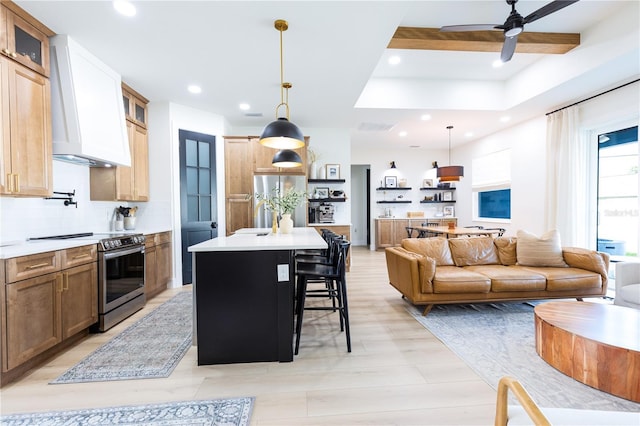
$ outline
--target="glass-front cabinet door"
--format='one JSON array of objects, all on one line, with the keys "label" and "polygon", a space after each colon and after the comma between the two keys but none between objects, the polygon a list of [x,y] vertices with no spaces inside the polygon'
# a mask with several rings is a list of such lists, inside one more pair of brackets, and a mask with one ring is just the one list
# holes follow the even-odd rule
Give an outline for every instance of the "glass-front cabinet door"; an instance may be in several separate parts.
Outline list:
[{"label": "glass-front cabinet door", "polygon": [[42,32],[22,18],[3,6],[0,12],[0,25],[4,23],[0,37],[0,41],[2,44],[0,51],[6,56],[47,77],[49,76],[49,41],[47,35]]}]

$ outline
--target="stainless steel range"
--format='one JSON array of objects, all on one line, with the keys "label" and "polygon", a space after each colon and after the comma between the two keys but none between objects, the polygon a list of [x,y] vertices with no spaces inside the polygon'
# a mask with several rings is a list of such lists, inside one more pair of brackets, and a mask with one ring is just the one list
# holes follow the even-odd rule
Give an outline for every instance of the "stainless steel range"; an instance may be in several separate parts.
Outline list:
[{"label": "stainless steel range", "polygon": [[144,292],[145,276],[145,237],[139,233],[134,235],[119,235],[101,239],[98,245],[98,310],[99,316],[98,331],[105,331],[142,308],[146,301]]},{"label": "stainless steel range", "polygon": [[144,292],[145,278],[145,237],[141,234],[103,234],[83,233],[81,234],[61,235],[48,237],[32,238],[33,239],[80,239],[97,241],[98,247],[98,307],[99,321],[93,329],[100,331],[105,331],[117,324],[143,307],[146,301]]}]

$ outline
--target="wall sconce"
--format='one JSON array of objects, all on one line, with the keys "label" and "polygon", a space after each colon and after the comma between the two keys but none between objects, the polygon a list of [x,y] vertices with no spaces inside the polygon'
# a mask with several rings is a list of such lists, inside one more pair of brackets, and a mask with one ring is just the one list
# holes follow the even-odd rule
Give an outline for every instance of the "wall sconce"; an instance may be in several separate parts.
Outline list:
[{"label": "wall sconce", "polygon": [[391,161],[390,166],[391,169],[396,169],[395,161]]}]

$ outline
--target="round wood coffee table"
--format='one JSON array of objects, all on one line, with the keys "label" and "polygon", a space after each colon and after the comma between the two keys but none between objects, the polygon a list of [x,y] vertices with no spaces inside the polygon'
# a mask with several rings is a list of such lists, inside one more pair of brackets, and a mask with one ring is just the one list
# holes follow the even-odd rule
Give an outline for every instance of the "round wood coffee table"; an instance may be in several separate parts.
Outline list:
[{"label": "round wood coffee table", "polygon": [[585,384],[608,393],[636,402],[640,402],[640,310],[607,304],[568,301],[566,302],[549,302],[538,305],[534,308],[535,319],[536,351],[542,359],[561,372]]}]

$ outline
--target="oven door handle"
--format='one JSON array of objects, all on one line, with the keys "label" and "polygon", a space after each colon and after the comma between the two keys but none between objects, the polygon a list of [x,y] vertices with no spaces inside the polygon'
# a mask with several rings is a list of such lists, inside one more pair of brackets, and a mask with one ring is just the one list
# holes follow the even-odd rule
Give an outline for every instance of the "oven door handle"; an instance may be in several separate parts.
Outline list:
[{"label": "oven door handle", "polygon": [[119,250],[105,253],[104,255],[104,259],[111,259],[117,257],[121,257],[121,256],[140,252],[144,254],[145,250],[144,246],[139,246],[141,247],[136,247],[127,249]]}]

